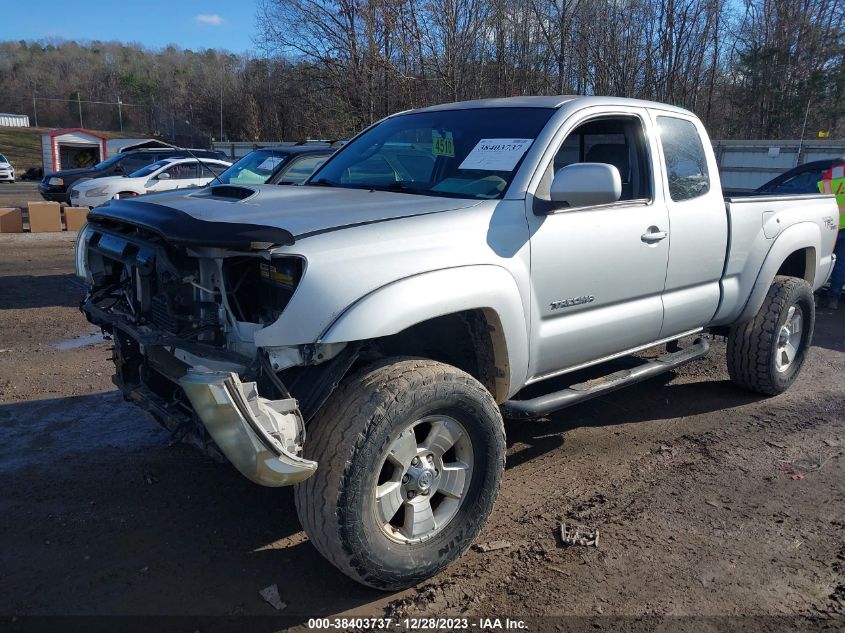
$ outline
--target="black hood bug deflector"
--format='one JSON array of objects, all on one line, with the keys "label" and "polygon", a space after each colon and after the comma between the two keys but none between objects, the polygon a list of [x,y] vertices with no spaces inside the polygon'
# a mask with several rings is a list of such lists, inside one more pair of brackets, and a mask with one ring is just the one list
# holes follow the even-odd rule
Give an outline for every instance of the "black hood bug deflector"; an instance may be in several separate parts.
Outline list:
[{"label": "black hood bug deflector", "polygon": [[285,246],[294,244],[294,237],[289,231],[280,228],[249,224],[200,220],[184,212],[158,204],[137,200],[114,200],[92,210],[87,217],[90,222],[105,225],[116,223],[132,225],[155,233],[170,242],[185,245],[240,249],[250,249],[253,243],[258,243]]}]

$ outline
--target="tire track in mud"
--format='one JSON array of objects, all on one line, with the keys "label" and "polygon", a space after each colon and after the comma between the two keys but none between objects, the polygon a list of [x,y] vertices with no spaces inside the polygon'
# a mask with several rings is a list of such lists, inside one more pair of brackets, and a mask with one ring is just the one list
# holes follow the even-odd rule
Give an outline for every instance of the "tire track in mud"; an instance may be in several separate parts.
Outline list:
[{"label": "tire track in mud", "polygon": [[[507,603],[509,613],[658,613],[710,612],[716,616],[746,610],[752,613],[789,613],[822,596],[837,596],[838,586],[820,582],[816,572],[801,581],[791,570],[807,567],[800,535],[809,522],[804,510],[790,508],[793,481],[778,470],[779,464],[824,446],[822,439],[839,437],[845,445],[840,401],[827,396],[814,368],[801,382],[817,391],[810,397],[797,393],[740,403],[727,415],[720,409],[662,422],[658,404],[664,397],[662,386],[640,386],[626,406],[639,418],[650,412],[656,420],[595,427],[585,426],[555,432],[555,422],[539,422],[535,434],[509,426],[508,433],[517,464],[507,469],[497,507],[479,541],[507,539],[513,547],[487,555],[472,551],[440,577],[418,589],[417,594],[390,605],[388,612],[423,614],[498,612]],[[602,529],[600,548],[560,548],[555,532],[562,521]],[[843,452],[829,447],[826,480],[817,484],[830,506],[845,508],[842,486]],[[599,401],[569,411],[576,420],[604,422],[615,407]],[[549,450],[522,463],[518,451],[534,449],[530,440],[544,440]],[[810,522],[819,533],[840,532],[824,512]],[[783,575],[765,581],[759,568],[774,565]],[[831,549],[830,537],[811,538],[813,549]],[[687,373],[672,381],[687,384],[696,375]],[[653,570],[645,573],[635,563],[651,563]],[[710,364],[702,374],[720,374]],[[758,560],[763,550],[771,559]],[[700,595],[715,592],[719,599]],[[727,579],[728,589],[719,588]]]}]

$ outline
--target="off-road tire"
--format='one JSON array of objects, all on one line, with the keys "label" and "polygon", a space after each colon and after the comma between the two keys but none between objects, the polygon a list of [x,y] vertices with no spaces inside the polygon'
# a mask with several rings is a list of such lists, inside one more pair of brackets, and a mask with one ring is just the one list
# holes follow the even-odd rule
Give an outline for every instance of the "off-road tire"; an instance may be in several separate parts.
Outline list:
[{"label": "off-road tire", "polygon": [[[455,367],[425,359],[391,358],[374,364],[345,379],[308,426],[304,457],[318,461],[317,472],[294,488],[296,507],[303,528],[318,551],[346,575],[365,585],[383,590],[404,589],[434,575],[460,555],[471,544],[491,512],[498,491],[505,460],[504,426],[499,409],[491,394],[474,378]],[[380,459],[405,424],[437,413],[459,419],[472,443],[475,463],[463,503],[455,516],[428,540],[420,543],[398,543],[387,538],[375,519],[373,487],[377,481]]]},{"label": "off-road tire", "polygon": [[[794,382],[805,360],[812,339],[815,316],[815,306],[811,287],[805,280],[793,277],[777,276],[771,286],[761,308],[755,317],[749,321],[731,328],[727,343],[727,361],[730,378],[738,386],[751,391],[768,395],[775,395],[783,392]],[[803,311],[804,321],[801,340],[796,357],[785,372],[779,372],[776,367],[775,357],[779,332],[786,321],[789,308],[794,305],[799,305]]]}]

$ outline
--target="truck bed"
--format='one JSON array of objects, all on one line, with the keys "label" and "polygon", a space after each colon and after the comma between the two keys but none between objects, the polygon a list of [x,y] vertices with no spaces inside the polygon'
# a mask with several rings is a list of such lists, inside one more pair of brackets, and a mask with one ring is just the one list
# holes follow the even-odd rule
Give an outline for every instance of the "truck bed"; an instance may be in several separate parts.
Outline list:
[{"label": "truck bed", "polygon": [[815,291],[827,281],[833,262],[831,255],[836,238],[838,225],[837,208],[833,196],[825,194],[774,195],[749,194],[725,196],[725,205],[729,230],[728,245],[722,282],[722,299],[712,325],[731,323],[742,315],[767,256],[773,248],[777,248],[779,240],[788,230],[792,235],[803,234],[820,255],[815,266],[810,266],[811,259],[799,253],[788,261],[786,265],[796,267],[795,273],[805,276]]}]

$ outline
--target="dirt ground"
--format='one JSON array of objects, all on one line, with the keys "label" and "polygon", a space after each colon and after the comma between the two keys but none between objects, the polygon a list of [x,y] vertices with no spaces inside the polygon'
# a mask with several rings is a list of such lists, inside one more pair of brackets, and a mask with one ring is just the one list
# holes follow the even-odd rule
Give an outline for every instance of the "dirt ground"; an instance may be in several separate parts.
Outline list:
[{"label": "dirt ground", "polygon": [[14,183],[0,183],[0,207],[17,207],[25,209],[29,201],[44,201],[38,191],[38,182],[26,181],[19,181]]},{"label": "dirt ground", "polygon": [[[716,341],[711,355],[683,370],[564,411],[545,422],[508,422],[508,463],[497,505],[477,543],[505,540],[509,546],[484,553],[473,548],[439,576],[405,593],[386,594],[359,587],[322,559],[301,533],[289,489],[263,489],[185,446],[169,444],[169,436],[145,414],[124,402],[111,384],[108,344],[97,337],[76,308],[82,290],[73,276],[73,235],[0,236],[0,539],[0,615],[276,615],[276,611],[260,598],[258,590],[277,583],[290,624],[304,624],[308,618],[343,616],[625,616],[677,623],[673,616],[803,616],[838,631],[845,627],[845,438],[845,311],[820,311],[812,353],[797,383],[784,396],[765,398],[742,392],[727,380],[723,343]],[[556,535],[562,522],[600,530],[599,547],[561,547]]]}]

